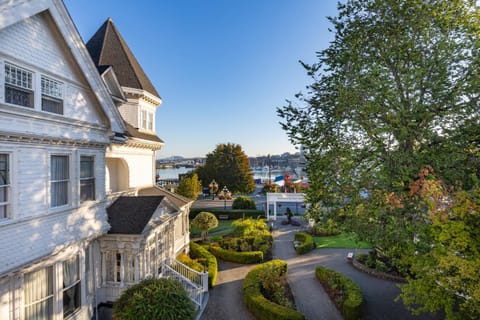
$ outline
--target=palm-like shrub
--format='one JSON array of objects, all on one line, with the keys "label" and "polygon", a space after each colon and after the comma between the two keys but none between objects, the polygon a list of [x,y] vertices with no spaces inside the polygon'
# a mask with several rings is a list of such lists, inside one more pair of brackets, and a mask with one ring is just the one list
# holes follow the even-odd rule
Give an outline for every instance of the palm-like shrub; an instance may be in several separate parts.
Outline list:
[{"label": "palm-like shrub", "polygon": [[190,299],[187,292],[177,280],[164,278],[157,279],[155,278],[149,278],[125,290],[120,297],[114,304],[113,309],[113,320],[147,320],[154,319],[177,320],[192,320],[195,314],[195,308],[194,304]]}]

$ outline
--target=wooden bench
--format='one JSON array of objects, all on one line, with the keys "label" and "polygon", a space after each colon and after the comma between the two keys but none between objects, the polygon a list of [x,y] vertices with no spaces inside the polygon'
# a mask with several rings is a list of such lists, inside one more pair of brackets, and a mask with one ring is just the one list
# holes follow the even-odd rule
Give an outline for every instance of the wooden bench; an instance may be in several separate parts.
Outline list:
[{"label": "wooden bench", "polygon": [[224,215],[220,214],[222,215],[218,215],[218,219],[223,220],[229,220],[229,215],[223,214]]}]

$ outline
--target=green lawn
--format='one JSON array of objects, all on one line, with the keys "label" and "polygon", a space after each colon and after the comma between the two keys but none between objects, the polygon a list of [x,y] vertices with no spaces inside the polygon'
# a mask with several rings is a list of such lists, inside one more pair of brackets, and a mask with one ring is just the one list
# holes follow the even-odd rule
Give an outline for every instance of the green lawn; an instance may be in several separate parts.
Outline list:
[{"label": "green lawn", "polygon": [[360,242],[356,243],[353,236],[347,233],[343,233],[337,236],[321,237],[313,237],[316,244],[317,248],[351,248],[366,249],[371,248],[371,245],[365,242]]},{"label": "green lawn", "polygon": [[[218,226],[215,228],[209,230],[208,233],[211,234],[217,232],[224,231],[228,232],[231,228],[231,224],[234,220],[218,220]],[[190,225],[190,236],[192,237],[196,237],[201,235],[201,231],[193,226],[194,225]]]}]

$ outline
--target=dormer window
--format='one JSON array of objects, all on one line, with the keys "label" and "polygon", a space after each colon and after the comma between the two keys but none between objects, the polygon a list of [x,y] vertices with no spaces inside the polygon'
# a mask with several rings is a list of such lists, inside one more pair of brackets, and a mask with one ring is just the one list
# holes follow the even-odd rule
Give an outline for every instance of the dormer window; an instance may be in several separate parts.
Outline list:
[{"label": "dormer window", "polygon": [[59,81],[48,78],[42,75],[41,78],[42,103],[42,110],[45,111],[59,114],[63,114],[63,83],[59,82]]},{"label": "dormer window", "polygon": [[33,74],[33,73],[27,70],[5,62],[5,102],[8,103],[25,107],[33,108],[34,106]]}]

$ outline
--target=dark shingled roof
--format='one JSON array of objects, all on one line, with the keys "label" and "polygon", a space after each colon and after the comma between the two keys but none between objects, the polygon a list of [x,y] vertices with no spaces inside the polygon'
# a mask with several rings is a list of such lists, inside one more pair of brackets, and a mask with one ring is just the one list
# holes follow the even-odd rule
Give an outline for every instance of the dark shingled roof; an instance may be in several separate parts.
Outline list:
[{"label": "dark shingled roof", "polygon": [[163,196],[139,196],[137,197],[120,197],[107,209],[108,219],[111,228],[108,232],[108,234],[141,234],[159,205],[164,198]]},{"label": "dark shingled roof", "polygon": [[163,142],[159,137],[154,134],[144,133],[146,132],[141,132],[130,124],[125,121],[125,127],[126,125],[128,135],[131,137],[157,142],[163,143]]},{"label": "dark shingled roof", "polygon": [[108,18],[87,43],[86,46],[95,64],[100,71],[105,66],[112,66],[121,86],[145,90],[151,94],[160,98],[160,96],[147,76],[128,46],[110,18]]}]

